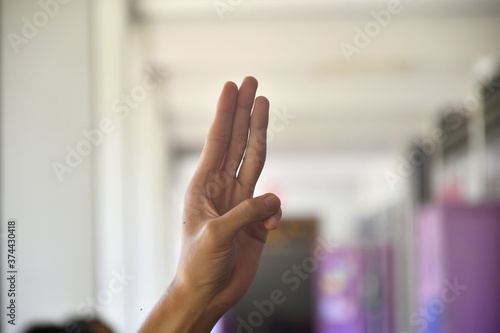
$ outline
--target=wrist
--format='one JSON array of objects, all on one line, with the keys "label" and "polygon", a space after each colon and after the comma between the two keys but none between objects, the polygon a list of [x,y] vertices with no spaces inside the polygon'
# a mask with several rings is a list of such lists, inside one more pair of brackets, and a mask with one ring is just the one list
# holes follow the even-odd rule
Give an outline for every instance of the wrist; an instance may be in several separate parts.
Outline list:
[{"label": "wrist", "polygon": [[186,284],[181,283],[179,280],[175,279],[169,287],[172,303],[177,311],[177,313],[184,329],[178,332],[205,332],[209,333],[220,317],[223,313],[219,313],[211,304],[210,299],[193,288]]},{"label": "wrist", "polygon": [[190,287],[181,283],[175,278],[169,286],[163,296],[149,316],[141,329],[141,333],[155,332],[170,333],[205,333],[209,333],[213,327],[224,313],[222,309],[212,306],[210,301],[197,293]]}]

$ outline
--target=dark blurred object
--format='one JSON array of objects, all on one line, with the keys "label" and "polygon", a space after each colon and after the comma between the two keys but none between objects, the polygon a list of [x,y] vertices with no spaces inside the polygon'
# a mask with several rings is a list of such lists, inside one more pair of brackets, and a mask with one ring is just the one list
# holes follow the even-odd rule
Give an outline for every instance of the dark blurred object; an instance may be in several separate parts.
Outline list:
[{"label": "dark blurred object", "polygon": [[500,161],[500,75],[499,75],[487,85],[483,86],[483,100],[484,106],[483,111],[486,146],[486,180],[487,196],[488,202],[500,202],[500,175],[499,171]]},{"label": "dark blurred object", "polygon": [[24,332],[27,333],[65,333],[65,331],[63,327],[54,325],[35,325]]},{"label": "dark blurred object", "polygon": [[461,105],[455,105],[447,106],[442,112],[442,117],[439,126],[442,136],[441,149],[439,158],[441,159],[439,167],[432,172],[436,173],[436,188],[434,192],[434,196],[437,201],[452,202],[465,202],[469,197],[471,171],[470,156],[471,152],[470,145],[471,141],[470,132],[471,123],[470,112]]},{"label": "dark blurred object", "polygon": [[113,333],[113,331],[106,325],[98,319],[95,319],[90,321],[81,320],[77,320],[71,321],[65,325],[66,329],[66,333]]},{"label": "dark blurred object", "polygon": [[456,154],[462,154],[468,145],[469,139],[468,127],[469,127],[470,116],[469,111],[462,106],[450,105],[442,111],[442,118],[440,122],[440,128],[442,131],[444,137],[446,138],[443,143],[443,149],[442,153],[444,159]]},{"label": "dark blurred object", "polygon": [[113,331],[104,323],[97,319],[89,321],[79,319],[73,320],[67,322],[64,326],[60,326],[51,324],[37,324],[28,329],[25,333],[113,333]]},{"label": "dark blurred object", "polygon": [[[314,216],[305,218],[283,219],[279,229],[269,233],[256,276],[252,285],[244,297],[224,318],[223,332],[260,333],[277,333],[281,332],[294,333],[313,333],[314,306],[313,289],[312,285],[317,263],[313,263],[314,257],[313,253],[317,232],[317,220]],[[280,294],[278,298],[284,301],[271,303],[273,290],[279,290]],[[309,265],[314,265],[312,270]]]},{"label": "dark blurred object", "polygon": [[[432,171],[431,166],[433,150],[438,149],[433,146],[431,152],[425,151],[422,147],[418,145],[414,145],[411,151],[413,154],[421,157],[422,161],[415,166],[415,170],[412,178],[413,200],[414,204],[423,204],[429,202],[431,199],[431,173]],[[418,141],[424,143],[424,138]]]}]

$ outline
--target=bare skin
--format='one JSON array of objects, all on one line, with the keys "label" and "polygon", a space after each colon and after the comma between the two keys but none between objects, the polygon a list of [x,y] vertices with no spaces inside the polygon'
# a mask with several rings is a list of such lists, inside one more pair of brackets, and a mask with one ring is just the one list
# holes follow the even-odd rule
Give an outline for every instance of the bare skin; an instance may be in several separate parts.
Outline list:
[{"label": "bare skin", "polygon": [[181,256],[175,278],[141,327],[141,333],[158,332],[194,332],[198,333],[209,332],[223,314],[240,300],[249,288],[255,276],[268,232],[278,227],[282,215],[279,198],[270,193],[254,198],[254,189],[263,168],[266,156],[266,136],[269,114],[269,101],[263,96],[255,98],[258,81],[252,77],[245,77],[239,89],[234,82],[226,82],[219,98],[215,118],[209,131],[199,164],[186,193],[183,217],[183,238]]}]

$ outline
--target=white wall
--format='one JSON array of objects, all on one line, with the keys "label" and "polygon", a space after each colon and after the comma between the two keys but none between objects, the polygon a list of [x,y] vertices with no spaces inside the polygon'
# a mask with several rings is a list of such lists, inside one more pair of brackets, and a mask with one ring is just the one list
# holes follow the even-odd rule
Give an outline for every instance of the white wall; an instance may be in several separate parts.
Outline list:
[{"label": "white wall", "polygon": [[[62,5],[62,0],[43,0],[54,15],[47,18],[46,25],[16,52],[6,37],[2,39],[2,94],[4,98],[2,106],[2,232],[9,217],[19,219],[19,236],[18,325],[13,329],[7,326],[2,315],[2,332],[17,332],[31,322],[50,321],[61,324],[70,317],[88,318],[96,314],[118,332],[136,332],[140,324],[166,288],[174,272],[173,234],[168,232],[175,221],[166,220],[168,184],[168,148],[160,112],[156,112],[155,96],[160,92],[155,88],[125,117],[120,117],[114,102],[122,96],[143,85],[149,68],[156,66],[147,59],[147,40],[143,31],[128,23],[126,3],[122,0],[94,1],[74,0]],[[23,16],[31,20],[34,15],[44,15],[38,2],[2,0],[3,37],[10,31],[22,36]],[[78,145],[87,140],[82,132],[100,129],[102,137],[92,144],[92,152],[82,158],[81,163],[58,179],[51,166],[53,160],[65,164],[66,145],[78,151]],[[107,133],[102,132],[102,121],[106,122]],[[2,301],[6,302],[5,287],[2,291]],[[2,269],[2,282],[6,272]]]},{"label": "white wall", "polygon": [[169,180],[169,158],[170,154],[165,124],[157,104],[160,89],[170,79],[168,71],[148,61],[148,39],[142,28],[133,25],[126,31],[127,45],[125,67],[124,92],[133,96],[139,96],[134,93],[145,87],[144,78],[153,78],[149,74],[153,71],[157,80],[149,80],[154,86],[144,90],[144,98],[136,98],[137,107],[130,110],[130,115],[123,120],[123,197],[124,245],[125,268],[135,278],[125,293],[125,328],[119,332],[137,332],[140,325],[169,285],[175,271],[173,244],[174,235],[171,230],[182,222],[167,218],[169,209],[169,201],[165,198],[170,191]]},{"label": "white wall", "polygon": [[[64,163],[66,145],[73,147],[83,138],[82,130],[90,128],[89,51],[89,16],[88,1],[74,0],[59,6],[58,12],[52,17],[46,16],[48,22],[39,21],[45,25],[25,44],[19,45],[19,52],[15,53],[6,35],[9,31],[21,35],[24,16],[33,23],[33,16],[42,10],[37,2],[25,0],[16,1],[2,0],[2,112],[1,119],[2,169],[1,180],[2,206],[1,223],[3,232],[8,218],[17,218],[19,222],[17,251],[18,263],[17,325],[14,329],[6,324],[6,317],[2,315],[2,332],[19,332],[29,322],[43,320],[61,321],[76,312],[77,306],[93,294],[93,258],[91,186],[92,177],[89,157],[85,158],[73,172],[65,174],[63,183],[59,181],[51,167],[53,161]],[[2,300],[5,301],[5,269],[2,265]],[[5,264],[4,253],[2,248],[2,263]]]},{"label": "white wall", "polygon": [[[109,284],[114,278],[114,273],[118,271],[124,271],[126,275],[130,275],[125,266],[124,250],[123,211],[123,126],[112,111],[112,104],[122,92],[124,42],[126,9],[123,1],[119,0],[91,1],[91,44],[92,98],[93,128],[99,127],[99,123],[106,119],[110,119],[114,127],[111,133],[106,134],[94,155],[94,175],[93,179],[95,240],[94,246],[95,288],[96,295],[109,293]],[[118,332],[125,332],[125,294],[134,282],[133,278],[118,286],[108,299],[103,298],[104,302],[100,308],[99,315]]]}]

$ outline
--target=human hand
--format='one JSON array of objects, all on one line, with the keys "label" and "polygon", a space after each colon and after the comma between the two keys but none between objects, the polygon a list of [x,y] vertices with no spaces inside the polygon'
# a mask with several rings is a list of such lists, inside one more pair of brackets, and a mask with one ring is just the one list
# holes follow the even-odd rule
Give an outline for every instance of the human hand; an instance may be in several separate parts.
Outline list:
[{"label": "human hand", "polygon": [[[254,189],[264,165],[266,154],[266,136],[269,114],[269,101],[264,97],[255,97],[258,82],[252,77],[246,77],[239,90],[233,82],[226,82],[219,98],[215,119],[209,131],[199,164],[186,193],[183,220],[183,238],[181,256],[176,276],[163,299],[148,319],[142,331],[155,327],[155,332],[209,332],[223,313],[233,306],[241,299],[252,283],[267,236],[268,231],[277,228],[282,215],[279,199],[272,193],[253,198]],[[153,324],[162,321],[162,317],[176,317],[176,323],[158,326]]]}]

